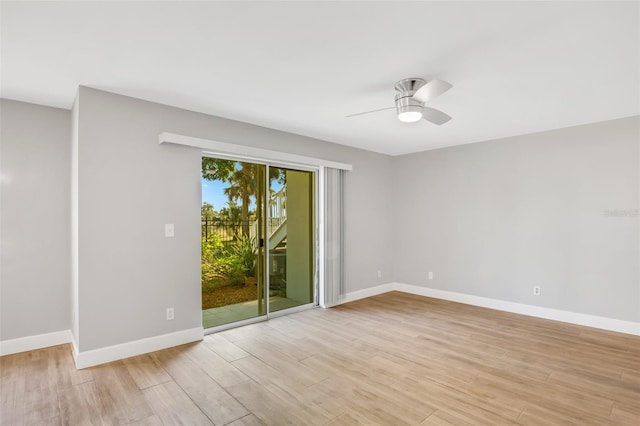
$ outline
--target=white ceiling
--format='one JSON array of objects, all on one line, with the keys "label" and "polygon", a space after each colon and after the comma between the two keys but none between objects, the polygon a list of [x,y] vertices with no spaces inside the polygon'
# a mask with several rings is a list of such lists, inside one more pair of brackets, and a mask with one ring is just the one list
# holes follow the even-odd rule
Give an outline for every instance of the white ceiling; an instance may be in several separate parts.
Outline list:
[{"label": "white ceiling", "polygon": [[[3,2],[1,12],[1,96],[6,98],[70,109],[78,84],[393,155],[552,129],[640,114],[640,2],[627,2],[255,2]],[[451,90],[429,104],[453,116],[453,120],[440,127],[424,121],[409,124],[398,121],[393,110],[345,119],[347,114],[393,106],[394,82],[405,77],[439,78],[455,85]]]}]

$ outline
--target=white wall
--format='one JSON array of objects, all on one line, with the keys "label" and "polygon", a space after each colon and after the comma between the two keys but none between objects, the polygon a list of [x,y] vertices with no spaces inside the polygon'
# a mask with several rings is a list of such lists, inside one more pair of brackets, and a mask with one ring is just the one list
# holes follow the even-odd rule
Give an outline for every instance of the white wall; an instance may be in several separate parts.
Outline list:
[{"label": "white wall", "polygon": [[[392,166],[394,211],[394,262],[396,282],[616,319],[640,322],[639,247],[639,227],[638,223],[640,118],[634,117],[624,119],[413,154],[394,158]],[[613,216],[605,214],[615,210],[627,212],[629,216]],[[542,296],[533,296],[533,285],[541,285]],[[428,271],[434,271],[434,280],[427,280]]]},{"label": "white wall", "polygon": [[[380,282],[389,282],[392,275],[392,261],[389,251],[392,241],[390,221],[392,208],[390,201],[391,183],[387,175],[391,162],[390,157],[291,134],[81,87],[79,93],[78,173],[79,351],[84,351],[201,326],[199,245],[200,235],[200,153],[197,149],[167,144],[158,145],[158,135],[163,131],[351,163],[355,171],[347,173],[345,217],[347,257],[346,262],[346,286],[348,291],[363,289],[377,282],[376,271],[383,269],[385,276]],[[165,223],[175,223],[175,238],[168,239],[163,236]],[[175,307],[175,321],[165,321],[165,308]]]},{"label": "white wall", "polygon": [[1,239],[0,282],[0,341],[70,329],[70,308],[69,297],[70,275],[69,267],[70,257],[70,111],[1,99],[0,126],[1,211],[0,230]]}]

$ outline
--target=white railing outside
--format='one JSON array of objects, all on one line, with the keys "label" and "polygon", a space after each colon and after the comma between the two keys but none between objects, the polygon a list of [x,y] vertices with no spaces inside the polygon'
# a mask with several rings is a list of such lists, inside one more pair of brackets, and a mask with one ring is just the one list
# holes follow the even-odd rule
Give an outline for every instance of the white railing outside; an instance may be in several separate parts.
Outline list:
[{"label": "white railing outside", "polygon": [[[286,186],[283,186],[282,189],[271,196],[269,201],[270,215],[268,223],[267,231],[269,238],[274,234],[281,225],[285,222],[287,217],[286,200]],[[258,247],[258,221],[256,220],[251,224],[250,231],[250,237],[253,241],[254,247]]]},{"label": "white railing outside", "polygon": [[286,186],[282,186],[281,190],[271,196],[270,201],[270,218],[268,226],[268,234],[270,238],[282,223],[286,220],[287,216],[286,201]]}]

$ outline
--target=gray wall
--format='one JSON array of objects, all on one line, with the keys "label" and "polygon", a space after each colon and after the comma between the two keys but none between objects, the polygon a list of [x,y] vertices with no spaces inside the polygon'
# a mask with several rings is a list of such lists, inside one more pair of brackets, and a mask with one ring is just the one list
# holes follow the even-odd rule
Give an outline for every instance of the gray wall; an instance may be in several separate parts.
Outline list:
[{"label": "gray wall", "polygon": [[69,297],[70,275],[69,269],[70,255],[69,249],[70,239],[70,111],[1,99],[0,108],[0,167],[2,177],[0,235],[1,246],[0,275],[0,341],[70,329],[70,308]]},{"label": "gray wall", "polygon": [[[623,119],[397,157],[393,158],[394,250],[395,281],[402,283],[636,322],[640,321],[639,246],[638,209],[640,118]],[[541,285],[541,296],[532,296],[533,285]],[[429,270],[434,272],[434,280],[427,280]]]},{"label": "gray wall", "polygon": [[[200,154],[196,148],[158,144],[158,134],[164,131],[351,163],[355,171],[347,173],[345,206],[346,288],[350,292],[392,281],[632,321],[640,321],[638,217],[619,215],[638,209],[639,181],[638,117],[392,158],[321,141],[81,87],[73,119],[70,111],[2,100],[1,166],[2,172],[1,340],[71,329],[82,351],[200,326],[199,238]],[[176,238],[164,238],[164,223],[175,223]],[[165,308],[175,306],[176,320],[165,321]],[[531,286],[542,286],[542,295],[534,298]],[[427,271],[434,271],[434,281],[427,280]],[[71,197],[74,181],[78,192]]]},{"label": "gray wall", "polygon": [[[391,183],[388,178],[391,162],[390,157],[291,134],[81,87],[79,93],[80,106],[78,136],[78,220],[79,346],[82,351],[201,326],[199,265],[200,153],[198,149],[171,145],[158,145],[158,133],[169,132],[351,163],[355,170],[347,174],[345,216],[347,257],[346,262],[346,291],[363,289],[377,282],[376,271],[381,269],[386,277],[379,282],[388,282],[392,276],[391,242]],[[164,238],[164,223],[175,223],[175,238]],[[165,321],[166,307],[175,307],[175,321]]]}]

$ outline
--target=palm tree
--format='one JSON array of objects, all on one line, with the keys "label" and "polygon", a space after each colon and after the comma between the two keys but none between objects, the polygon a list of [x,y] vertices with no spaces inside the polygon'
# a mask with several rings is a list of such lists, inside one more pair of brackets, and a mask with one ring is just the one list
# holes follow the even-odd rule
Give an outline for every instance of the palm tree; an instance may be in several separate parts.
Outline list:
[{"label": "palm tree", "polygon": [[233,202],[229,202],[227,207],[221,209],[219,213],[219,219],[224,222],[235,224],[240,224],[240,208]]},{"label": "palm tree", "polygon": [[206,220],[211,221],[215,220],[217,214],[215,210],[213,205],[207,202],[203,202],[202,206],[201,207],[201,217]]},{"label": "palm tree", "polygon": [[248,163],[238,163],[240,167],[236,167],[228,179],[230,186],[224,190],[230,202],[240,200],[240,206],[241,210],[240,215],[242,235],[246,237],[250,236],[249,213],[249,208],[251,201],[251,196],[255,196],[257,188],[256,170],[256,164]]},{"label": "palm tree", "polygon": [[[263,167],[252,163],[238,162],[230,160],[202,157],[202,177],[207,180],[227,182],[231,185],[224,190],[229,200],[229,206],[236,205],[236,201],[240,201],[240,218],[242,231],[242,235],[249,237],[250,233],[249,218],[249,208],[252,196],[256,196],[258,184],[257,179],[257,167]],[[272,167],[271,166],[269,176],[270,181],[277,180],[282,183],[284,182],[285,174],[283,169]]]}]

